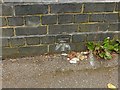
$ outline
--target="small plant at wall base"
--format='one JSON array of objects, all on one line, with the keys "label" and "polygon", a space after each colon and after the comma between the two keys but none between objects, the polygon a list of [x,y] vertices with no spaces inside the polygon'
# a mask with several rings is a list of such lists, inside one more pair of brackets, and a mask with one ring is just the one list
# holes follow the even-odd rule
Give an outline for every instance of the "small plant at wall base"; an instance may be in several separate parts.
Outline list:
[{"label": "small plant at wall base", "polygon": [[106,37],[102,43],[97,42],[99,43],[92,42],[88,42],[87,45],[88,50],[92,51],[94,55],[95,55],[106,60],[108,60],[112,59],[112,52],[116,52],[116,53],[120,54],[120,40],[116,39],[114,39],[110,40],[110,37],[107,37],[107,39]]}]

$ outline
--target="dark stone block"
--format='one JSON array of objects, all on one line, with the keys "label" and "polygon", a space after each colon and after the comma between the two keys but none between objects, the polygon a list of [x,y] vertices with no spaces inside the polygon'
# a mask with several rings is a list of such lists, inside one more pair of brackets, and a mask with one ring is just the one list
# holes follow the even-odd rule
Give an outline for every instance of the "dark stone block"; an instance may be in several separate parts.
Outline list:
[{"label": "dark stone block", "polygon": [[114,2],[112,3],[85,3],[84,13],[85,12],[91,12],[89,13],[94,12],[113,12],[115,7],[115,3]]},{"label": "dark stone block", "polygon": [[16,48],[2,48],[2,58],[10,58],[8,57],[13,58],[14,58],[18,57],[19,53],[18,55],[18,49]]},{"label": "dark stone block", "polygon": [[119,28],[120,24],[119,26],[119,23],[114,23],[109,25],[109,29],[107,30],[112,31],[120,31]]},{"label": "dark stone block", "polygon": [[16,32],[16,35],[19,35],[17,36],[22,35],[37,35],[46,34],[47,33],[47,29],[46,26],[42,26],[40,27],[21,27],[15,28]]},{"label": "dark stone block", "polygon": [[109,24],[105,23],[100,23],[99,25],[98,23],[99,31],[105,31],[109,30]]},{"label": "dark stone block", "polygon": [[51,44],[55,43],[55,36],[42,36],[44,37],[40,37],[40,43],[43,44]]},{"label": "dark stone block", "polygon": [[40,16],[28,16],[26,17],[25,18],[25,25],[30,26],[35,26],[40,25]]},{"label": "dark stone block", "polygon": [[43,25],[48,24],[56,24],[57,22],[57,15],[45,15],[47,16],[42,16],[42,23]]},{"label": "dark stone block", "polygon": [[[100,32],[102,33],[95,33],[94,35],[94,39],[93,40],[91,39],[90,41],[103,41],[104,39],[103,37],[102,39],[102,34],[104,33]],[[91,37],[90,34],[88,38]]]},{"label": "dark stone block", "polygon": [[49,34],[57,34],[70,33],[77,32],[78,28],[78,25],[50,25],[49,28]]},{"label": "dark stone block", "polygon": [[49,45],[49,53],[60,53],[62,51],[58,50],[55,50],[57,44],[52,44],[54,45]]},{"label": "dark stone block", "polygon": [[[85,42],[82,42],[78,43],[67,43],[70,45],[71,49],[71,51],[80,51],[78,52],[83,51],[87,49],[86,44]],[[61,53],[61,51],[59,50],[55,50],[56,44],[52,44],[54,45],[49,45],[49,53]]]},{"label": "dark stone block", "polygon": [[104,18],[104,14],[91,14],[89,18],[89,21],[92,22],[104,22],[105,16]]},{"label": "dark stone block", "polygon": [[120,14],[116,13],[112,13],[110,14],[105,14],[105,22],[118,22],[118,18],[119,16],[118,15]]},{"label": "dark stone block", "polygon": [[104,10],[105,8],[105,12],[113,12],[115,7],[115,2],[106,2],[105,5]]},{"label": "dark stone block", "polygon": [[94,33],[88,34],[87,41],[91,41],[100,42],[102,41],[107,37],[105,33],[103,32],[96,32]]},{"label": "dark stone block", "polygon": [[57,35],[56,38],[56,42],[59,43],[60,43],[61,40],[66,41],[68,43],[72,42],[71,41],[71,35]]},{"label": "dark stone block", "polygon": [[120,11],[120,2],[116,2],[115,11]]},{"label": "dark stone block", "polygon": [[78,43],[85,42],[87,37],[86,34],[82,33],[80,34],[74,34],[72,37],[72,43]]},{"label": "dark stone block", "polygon": [[75,16],[75,23],[89,22],[88,21],[88,15],[86,14],[78,14],[76,15]]},{"label": "dark stone block", "polygon": [[[7,26],[7,23],[6,18],[4,18],[0,17],[0,26],[2,26],[3,28],[3,26]],[[1,25],[1,21],[2,21],[2,25]]]},{"label": "dark stone block", "polygon": [[95,41],[96,35],[96,33],[88,33],[87,36],[87,42],[90,41]]},{"label": "dark stone block", "polygon": [[80,30],[78,31],[83,32],[94,32],[98,31],[98,25],[96,24],[80,24],[79,27]]},{"label": "dark stone block", "polygon": [[23,38],[11,38],[10,41],[12,47],[18,47],[26,45],[25,44],[25,39]]},{"label": "dark stone block", "polygon": [[105,33],[102,33],[101,36],[100,40],[103,41],[105,38],[110,37],[110,39],[114,39],[112,38],[116,37],[117,33],[109,32]]},{"label": "dark stone block", "polygon": [[78,3],[66,3],[64,4],[55,4],[51,5],[51,13],[70,13],[81,12],[82,8],[82,4]]},{"label": "dark stone block", "polygon": [[87,50],[86,43],[84,42],[80,42],[78,43],[70,43],[71,49],[73,51],[78,51],[78,52]]},{"label": "dark stone block", "polygon": [[59,15],[58,18],[58,24],[64,24],[69,23],[73,23],[74,20],[73,15],[69,15],[63,14],[65,15]]},{"label": "dark stone block", "polygon": [[2,28],[2,36],[5,37],[10,37],[14,35],[14,31],[13,28]]},{"label": "dark stone block", "polygon": [[28,15],[41,14],[47,14],[48,12],[48,6],[46,5],[19,5],[15,6],[15,14],[18,15]]},{"label": "dark stone block", "polygon": [[12,6],[4,4],[2,6],[2,16],[13,16],[13,11]]},{"label": "dark stone block", "polygon": [[38,55],[42,54],[47,53],[48,48],[46,47],[48,46],[31,46],[29,47],[22,47],[18,49],[21,56],[31,56]]},{"label": "dark stone block", "polygon": [[21,17],[8,17],[8,25],[11,26],[22,26],[24,23],[23,18]]},{"label": "dark stone block", "polygon": [[6,47],[10,46],[9,43],[9,39],[7,38],[2,38],[2,47]]},{"label": "dark stone block", "polygon": [[26,41],[27,45],[36,45],[40,44],[40,38],[38,37],[26,37]]}]

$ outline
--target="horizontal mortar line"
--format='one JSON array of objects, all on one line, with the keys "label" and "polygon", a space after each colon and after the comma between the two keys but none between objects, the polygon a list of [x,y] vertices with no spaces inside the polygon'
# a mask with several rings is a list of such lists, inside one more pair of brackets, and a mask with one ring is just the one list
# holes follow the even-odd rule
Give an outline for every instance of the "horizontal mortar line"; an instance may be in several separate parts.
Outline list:
[{"label": "horizontal mortar line", "polygon": [[62,24],[56,24],[50,25],[48,26],[53,26],[64,25],[78,25],[78,23],[66,23]]},{"label": "horizontal mortar line", "polygon": [[[67,13],[67,12],[63,14],[83,14],[81,15],[86,14],[108,14],[115,13],[119,13],[119,11],[113,11],[111,12],[82,12],[84,13],[79,12],[75,12],[71,13],[73,12]],[[63,13],[59,13],[57,14],[61,14]]]},{"label": "horizontal mortar line", "polygon": [[49,44],[39,44],[37,45],[32,45],[20,46],[20,48],[23,47],[23,48],[26,47],[30,47],[41,46],[47,46]]},{"label": "horizontal mortar line", "polygon": [[120,33],[120,31],[98,31],[96,32],[82,32],[72,33],[69,35],[73,35],[86,34],[95,34],[104,33],[102,34],[107,33],[117,33],[115,34]]},{"label": "horizontal mortar line", "polygon": [[41,25],[38,25],[34,26],[36,25],[32,26],[23,25],[21,26],[8,26],[0,27],[1,28],[18,28],[29,27],[31,28],[32,27],[34,28],[37,27],[35,28],[43,26],[47,26],[48,25],[43,25],[39,26]]},{"label": "horizontal mortar line", "polygon": [[[85,12],[81,13],[82,12],[74,12],[72,13],[73,12],[68,13],[70,12],[65,12],[64,14],[107,14],[115,13],[119,13],[119,11],[115,11],[111,12],[91,12],[93,13],[89,12]],[[48,14],[36,14],[24,15],[15,15],[14,17],[18,17],[31,16],[39,16],[52,15],[56,15],[56,14],[56,13],[50,13]],[[0,16],[1,17],[12,17],[14,16]],[[62,14],[64,13],[57,13],[58,14],[60,15],[64,15]]]},{"label": "horizontal mortar line", "polygon": [[[71,23],[61,24],[57,24],[49,25],[50,26],[52,26],[57,25],[55,26],[60,25],[73,25],[86,24],[116,24],[120,23],[120,22],[113,22],[109,23],[103,22],[84,22],[80,23]],[[47,26],[47,25],[40,24],[42,25],[37,25],[29,26],[25,25],[19,26],[0,26],[0,28],[18,28],[21,27],[19,28],[28,27],[33,27],[33,28],[37,27],[35,28],[43,26]]]},{"label": "horizontal mortar line", "polygon": [[[119,0],[108,0],[106,1],[102,0],[90,1],[91,0],[83,1],[73,1],[75,0],[71,1],[62,1],[60,0],[50,1],[46,0],[48,1],[25,1],[24,5],[28,5],[28,3],[31,3],[29,5],[31,5],[35,3],[43,4],[47,5],[45,4],[54,4],[52,3],[56,4],[67,3],[76,3],[74,2],[79,3],[86,3],[99,2],[97,3],[102,2],[107,2],[105,3],[110,2],[119,2]],[[8,2],[13,2],[15,1],[7,1]],[[6,2],[6,1],[1,2],[3,3]],[[15,2],[20,2],[21,1],[17,1]],[[17,4],[16,3],[16,5],[17,5]],[[19,4],[18,3],[18,5],[19,5]]]},{"label": "horizontal mortar line", "polygon": [[109,33],[114,33],[115,34],[120,33],[120,31],[100,31],[96,32],[77,32],[65,34],[52,34],[38,35],[32,35],[24,36],[20,36],[6,37],[0,37],[1,38],[5,38],[9,39],[14,38],[20,38],[33,37],[40,37],[47,36],[51,36],[64,35],[72,35],[70,36],[74,35],[85,34],[97,34],[102,33],[100,34],[104,33],[102,34]]},{"label": "horizontal mortar line", "polygon": [[108,25],[113,24],[119,24],[120,22],[99,22],[101,21],[98,22],[90,21],[88,22],[76,23],[74,23],[79,25],[84,24],[110,24]]},{"label": "horizontal mortar line", "polygon": [[[27,14],[29,15],[24,14],[23,15],[19,15],[11,16],[0,16],[1,17],[20,17],[33,16],[38,16],[47,15],[45,14]],[[47,14],[48,14],[48,13],[47,12]]]}]

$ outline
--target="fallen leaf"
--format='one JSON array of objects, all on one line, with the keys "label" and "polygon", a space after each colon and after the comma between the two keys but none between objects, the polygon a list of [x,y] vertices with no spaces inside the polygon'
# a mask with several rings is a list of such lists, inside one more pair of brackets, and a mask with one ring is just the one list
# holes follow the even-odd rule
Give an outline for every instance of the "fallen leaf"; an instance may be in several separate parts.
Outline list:
[{"label": "fallen leaf", "polygon": [[112,89],[116,89],[116,86],[112,85],[114,84],[108,83],[107,87],[108,85],[108,88]]}]

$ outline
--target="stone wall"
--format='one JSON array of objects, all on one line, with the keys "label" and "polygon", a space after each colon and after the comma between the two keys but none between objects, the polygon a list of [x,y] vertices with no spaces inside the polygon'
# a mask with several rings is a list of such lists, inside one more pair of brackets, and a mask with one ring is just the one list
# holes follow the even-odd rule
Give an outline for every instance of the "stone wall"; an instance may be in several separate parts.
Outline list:
[{"label": "stone wall", "polygon": [[120,33],[119,26],[119,14],[120,10],[119,6],[119,2],[103,2],[97,3],[99,2],[87,3],[84,2],[74,3],[28,3],[30,2],[24,3],[18,3],[12,2],[14,3],[2,3],[2,14],[0,18],[2,22],[2,26],[0,27],[2,31],[2,48],[3,58],[6,57],[10,57],[29,56],[38,55],[46,53],[58,53],[58,51],[55,51],[55,47],[58,42],[58,39],[63,38],[68,38],[67,42],[71,45],[71,49],[77,51],[81,51],[86,49],[86,45],[85,47],[86,42],[91,41],[101,41],[106,37],[110,36],[109,37],[113,38],[114,37],[118,38],[118,37]]}]

